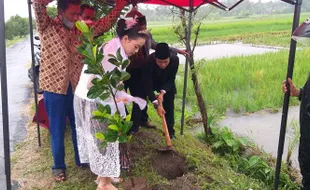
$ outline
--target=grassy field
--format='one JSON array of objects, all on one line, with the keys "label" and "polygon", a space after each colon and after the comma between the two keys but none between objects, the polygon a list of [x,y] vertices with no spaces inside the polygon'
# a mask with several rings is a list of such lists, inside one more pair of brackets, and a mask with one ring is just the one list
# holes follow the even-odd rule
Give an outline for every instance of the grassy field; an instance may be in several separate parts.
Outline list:
[{"label": "grassy field", "polygon": [[[277,109],[281,107],[283,102],[283,97],[281,89],[281,82],[285,79],[287,68],[288,50],[283,50],[276,53],[268,53],[261,55],[246,56],[227,58],[210,61],[198,61],[196,64],[202,91],[209,108],[212,108],[222,113],[226,111],[227,107],[239,112],[254,112],[266,108]],[[306,80],[309,72],[309,67],[310,49],[296,51],[296,61],[294,71],[294,81],[297,87],[301,87]],[[196,100],[191,80],[189,80],[187,93],[188,97],[188,102],[195,102]],[[180,76],[177,81],[178,91],[178,97],[181,99],[183,83],[182,71],[180,68],[179,74]],[[295,97],[291,99],[291,104],[296,105],[298,102]]]},{"label": "grassy field", "polygon": [[[160,130],[142,130],[138,137],[134,138],[132,145],[136,149],[141,150],[131,154],[135,164],[132,172],[132,176],[143,177],[146,179],[148,185],[154,189],[162,188],[163,189],[192,189],[194,188],[181,188],[190,184],[203,189],[221,190],[225,189],[229,190],[233,189],[244,190],[252,189],[269,190],[273,186],[264,184],[262,181],[255,179],[241,173],[236,172],[231,166],[231,161],[227,158],[213,152],[211,147],[193,136],[188,134],[183,137],[179,136],[173,141],[176,151],[186,160],[186,174],[181,178],[169,181],[165,178],[157,174],[153,167],[152,162],[153,158],[158,155],[156,148],[165,145]],[[80,169],[74,166],[74,154],[71,141],[71,136],[68,129],[65,139],[67,172],[68,176],[68,180],[62,183],[58,183],[54,182],[51,172],[52,158],[50,147],[50,138],[47,130],[42,129],[42,148],[37,147],[36,128],[33,124],[29,124],[27,130],[27,140],[17,146],[15,151],[11,158],[12,166],[12,179],[18,181],[24,190],[48,190],[46,189],[69,190],[75,189],[84,190],[91,190],[96,188],[94,181],[97,177],[88,169]],[[157,126],[161,126],[161,122],[154,109],[150,107],[149,112],[151,119]],[[178,125],[175,131],[179,134]],[[123,172],[123,177],[127,177]]]},{"label": "grassy field", "polygon": [[[209,43],[213,41],[242,41],[246,43],[260,44],[267,45],[273,45],[288,46],[290,41],[290,36],[292,24],[292,15],[284,14],[286,15],[260,16],[255,16],[245,19],[239,19],[227,18],[219,20],[204,21],[200,32],[198,43],[202,44]],[[154,38],[159,42],[164,41],[173,44],[178,43],[178,39],[173,33],[175,24],[168,25],[160,26],[160,23],[152,23],[148,26],[150,27]],[[301,21],[303,21],[307,18],[307,14],[305,12],[301,17]],[[273,42],[277,38],[277,43]]]}]

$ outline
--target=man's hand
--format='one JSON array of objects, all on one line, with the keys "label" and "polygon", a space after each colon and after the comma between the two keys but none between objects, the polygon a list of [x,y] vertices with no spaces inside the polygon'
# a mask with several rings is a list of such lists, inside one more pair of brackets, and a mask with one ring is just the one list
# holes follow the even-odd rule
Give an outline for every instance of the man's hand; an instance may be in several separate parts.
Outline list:
[{"label": "man's hand", "polygon": [[163,96],[164,98],[164,93],[162,91],[157,97],[158,102],[162,103],[164,99]]},{"label": "man's hand", "polygon": [[165,114],[166,113],[162,105],[160,103],[157,108],[157,114],[161,117],[163,117]]},{"label": "man's hand", "polygon": [[[294,84],[290,78],[288,78],[288,81],[290,89],[290,96],[299,96],[300,92],[300,90],[296,88]],[[283,93],[286,93],[287,92],[286,81],[285,79],[282,83],[282,89]]]},{"label": "man's hand", "polygon": [[184,55],[185,56],[189,56],[190,54],[185,50],[180,50],[179,48],[178,53]]},{"label": "man's hand", "polygon": [[116,101],[117,103],[122,102],[125,104],[128,104],[129,101],[128,98],[116,98]]}]

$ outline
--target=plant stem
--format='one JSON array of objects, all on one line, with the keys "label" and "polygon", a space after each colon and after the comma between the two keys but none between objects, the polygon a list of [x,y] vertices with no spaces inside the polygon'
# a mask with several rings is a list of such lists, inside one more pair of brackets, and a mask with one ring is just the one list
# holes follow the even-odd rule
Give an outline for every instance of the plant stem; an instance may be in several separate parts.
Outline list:
[{"label": "plant stem", "polygon": [[109,83],[109,89],[111,94],[113,98],[113,100],[115,104],[117,111],[117,113],[120,113],[116,100],[115,95],[113,92],[113,90],[111,86],[110,85]]}]

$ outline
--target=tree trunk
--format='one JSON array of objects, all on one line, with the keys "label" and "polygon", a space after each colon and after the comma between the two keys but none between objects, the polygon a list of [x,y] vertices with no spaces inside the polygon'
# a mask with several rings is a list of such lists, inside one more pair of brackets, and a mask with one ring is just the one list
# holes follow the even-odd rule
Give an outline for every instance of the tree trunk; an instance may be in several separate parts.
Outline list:
[{"label": "tree trunk", "polygon": [[200,89],[200,86],[196,72],[194,62],[193,54],[192,51],[189,60],[190,68],[191,72],[191,76],[193,83],[194,88],[198,104],[202,119],[203,123],[204,131],[206,135],[212,135],[212,131],[210,127],[209,125],[208,127],[208,118],[206,106],[203,96]]}]

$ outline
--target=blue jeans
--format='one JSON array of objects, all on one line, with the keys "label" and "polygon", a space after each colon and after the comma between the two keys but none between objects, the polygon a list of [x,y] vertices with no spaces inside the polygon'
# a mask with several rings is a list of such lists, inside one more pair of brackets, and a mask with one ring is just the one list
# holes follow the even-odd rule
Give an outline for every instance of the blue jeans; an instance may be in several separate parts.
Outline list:
[{"label": "blue jeans", "polygon": [[80,165],[80,163],[77,144],[76,129],[74,112],[73,103],[73,97],[72,87],[70,83],[67,91],[67,95],[60,94],[48,92],[44,92],[44,102],[46,110],[49,120],[52,153],[54,161],[54,165],[51,169],[66,169],[65,160],[64,138],[66,127],[66,118],[68,115],[72,137],[73,146],[75,154],[75,159],[76,165]]}]

